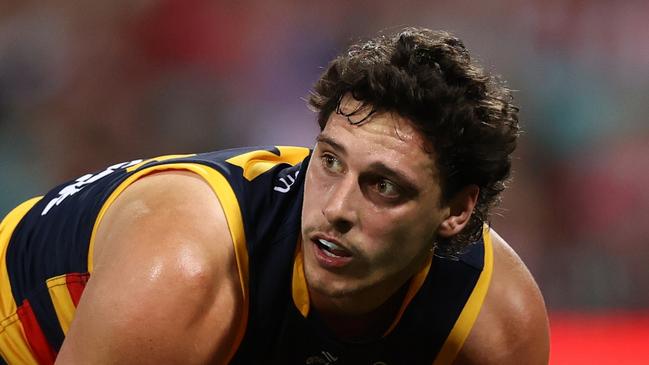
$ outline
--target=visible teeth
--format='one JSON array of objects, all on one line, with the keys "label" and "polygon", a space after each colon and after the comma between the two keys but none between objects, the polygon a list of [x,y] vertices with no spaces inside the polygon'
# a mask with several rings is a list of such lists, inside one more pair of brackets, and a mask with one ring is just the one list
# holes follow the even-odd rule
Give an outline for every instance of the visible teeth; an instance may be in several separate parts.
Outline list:
[{"label": "visible teeth", "polygon": [[346,257],[351,256],[346,249],[332,242],[328,241],[324,239],[318,239],[318,243],[321,249],[327,256],[334,257]]},{"label": "visible teeth", "polygon": [[323,239],[319,239],[319,242],[331,250],[344,250],[343,248],[329,241]]}]

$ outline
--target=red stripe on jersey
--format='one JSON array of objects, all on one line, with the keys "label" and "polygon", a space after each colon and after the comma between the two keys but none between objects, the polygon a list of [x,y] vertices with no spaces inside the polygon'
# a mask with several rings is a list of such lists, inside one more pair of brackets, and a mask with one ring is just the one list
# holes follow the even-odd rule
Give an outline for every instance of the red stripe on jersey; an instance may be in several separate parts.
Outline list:
[{"label": "red stripe on jersey", "polygon": [[47,341],[40,327],[28,300],[26,298],[20,307],[18,307],[17,312],[19,319],[22,323],[25,335],[34,355],[40,364],[53,364],[57,354]]},{"label": "red stripe on jersey", "polygon": [[85,287],[89,277],[89,273],[82,274],[76,273],[71,274],[66,274],[66,284],[72,300],[76,308],[77,307],[82,293]]}]

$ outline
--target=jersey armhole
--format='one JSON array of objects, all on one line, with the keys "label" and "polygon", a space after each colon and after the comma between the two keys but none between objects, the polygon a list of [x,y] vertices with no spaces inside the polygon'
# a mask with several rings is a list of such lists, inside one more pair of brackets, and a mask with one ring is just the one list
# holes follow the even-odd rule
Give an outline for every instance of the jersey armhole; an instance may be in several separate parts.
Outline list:
[{"label": "jersey armhole", "polygon": [[238,326],[234,344],[227,358],[231,360],[243,339],[247,325],[249,308],[249,293],[248,289],[249,277],[249,271],[248,256],[242,215],[237,198],[227,179],[217,170],[200,164],[192,163],[169,163],[171,164],[158,165],[143,169],[134,173],[122,182],[118,186],[105,201],[95,221],[92,231],[88,252],[88,272],[92,274],[93,266],[94,244],[98,228],[106,212],[116,199],[126,188],[139,179],[147,175],[157,172],[175,170],[187,171],[195,173],[200,176],[210,185],[221,205],[225,215],[233,244],[243,300],[243,317]]}]

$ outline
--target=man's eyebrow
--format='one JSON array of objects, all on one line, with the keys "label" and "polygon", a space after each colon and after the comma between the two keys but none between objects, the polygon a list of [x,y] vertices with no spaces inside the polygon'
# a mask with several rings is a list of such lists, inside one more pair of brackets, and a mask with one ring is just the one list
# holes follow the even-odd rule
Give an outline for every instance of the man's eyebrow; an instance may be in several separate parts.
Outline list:
[{"label": "man's eyebrow", "polygon": [[319,143],[325,143],[337,150],[344,155],[348,154],[345,148],[345,147],[333,139],[333,138],[321,133],[315,140]]}]

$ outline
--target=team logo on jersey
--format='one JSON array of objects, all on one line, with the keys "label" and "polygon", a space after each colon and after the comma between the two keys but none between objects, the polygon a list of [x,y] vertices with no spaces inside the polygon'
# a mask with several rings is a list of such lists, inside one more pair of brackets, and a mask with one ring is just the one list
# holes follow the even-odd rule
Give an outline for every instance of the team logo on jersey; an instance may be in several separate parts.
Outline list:
[{"label": "team logo on jersey", "polygon": [[120,163],[110,166],[105,170],[96,174],[86,174],[76,179],[75,182],[66,186],[58,192],[58,196],[50,201],[42,211],[41,216],[45,215],[55,206],[57,206],[67,198],[81,191],[85,187],[111,174],[120,169],[124,169],[142,162],[144,160],[139,159],[133,161]]}]

